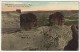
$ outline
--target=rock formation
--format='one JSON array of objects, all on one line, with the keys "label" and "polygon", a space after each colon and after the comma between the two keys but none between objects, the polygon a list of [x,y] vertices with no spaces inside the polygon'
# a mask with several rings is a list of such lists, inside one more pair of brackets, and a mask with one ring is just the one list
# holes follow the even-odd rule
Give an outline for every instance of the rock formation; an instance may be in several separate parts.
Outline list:
[{"label": "rock formation", "polygon": [[35,29],[27,31],[21,31],[9,34],[4,35],[3,33],[2,38],[2,50],[64,50],[64,48],[72,38],[72,34],[70,28],[71,27],[63,26],[65,27],[60,26],[62,27],[58,26],[49,27],[47,26],[42,26],[44,27],[39,27]]},{"label": "rock formation", "polygon": [[21,13],[21,10],[20,9],[16,9],[16,12]]},{"label": "rock formation", "polygon": [[20,23],[21,29],[28,30],[37,26],[37,19],[35,15],[31,13],[24,13],[26,14],[21,14],[20,17]]},{"label": "rock formation", "polygon": [[79,39],[78,30],[78,26],[74,25],[71,26],[72,33],[72,37],[73,37],[71,41],[68,42],[67,46],[65,46],[64,50],[69,50],[73,51],[74,50],[78,50],[78,45],[79,47],[78,42],[79,44],[78,37]]},{"label": "rock formation", "polygon": [[50,15],[49,18],[49,24],[50,26],[57,25],[63,25],[64,23],[64,17],[62,13],[58,12],[55,13]]}]

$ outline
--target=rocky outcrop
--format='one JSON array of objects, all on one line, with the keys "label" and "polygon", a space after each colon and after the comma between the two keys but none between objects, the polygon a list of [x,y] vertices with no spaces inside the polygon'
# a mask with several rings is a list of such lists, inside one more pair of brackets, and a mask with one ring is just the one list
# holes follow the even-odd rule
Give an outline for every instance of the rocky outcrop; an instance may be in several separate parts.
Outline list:
[{"label": "rocky outcrop", "polygon": [[62,13],[58,12],[55,13],[50,15],[49,18],[49,24],[50,26],[57,25],[63,25],[64,23],[64,17]]},{"label": "rocky outcrop", "polygon": [[20,13],[14,12],[16,11],[12,12],[8,12],[4,11],[6,12],[2,12],[2,26],[1,24],[2,28],[2,33],[6,33],[13,32],[19,29],[20,29],[20,19],[19,21],[20,17]]},{"label": "rocky outcrop", "polygon": [[74,50],[78,50],[79,46],[78,48],[79,44],[78,45],[79,41],[78,38],[79,40],[78,30],[78,26],[74,25],[72,25],[71,27],[72,33],[73,40],[72,38],[72,40],[68,42],[67,46],[65,46],[64,50],[72,50],[70,51]]},{"label": "rocky outcrop", "polygon": [[21,14],[20,17],[20,23],[21,29],[28,30],[37,26],[37,19],[35,15],[31,13],[23,13],[25,14]]},{"label": "rocky outcrop", "polygon": [[64,27],[60,26],[48,26],[50,27],[46,26],[42,26],[44,27],[35,28],[37,29],[32,29],[28,31],[21,31],[14,33],[10,34],[6,35],[8,34],[4,35],[3,33],[2,38],[2,50],[64,50],[64,48],[72,38],[72,34],[70,28],[71,27],[63,26]]}]

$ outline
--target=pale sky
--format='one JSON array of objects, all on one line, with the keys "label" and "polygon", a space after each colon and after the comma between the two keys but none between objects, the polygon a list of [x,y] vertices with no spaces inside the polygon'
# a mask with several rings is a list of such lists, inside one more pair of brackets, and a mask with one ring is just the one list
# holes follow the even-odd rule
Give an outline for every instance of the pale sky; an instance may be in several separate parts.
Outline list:
[{"label": "pale sky", "polygon": [[52,2],[54,1],[50,2],[52,1],[46,2],[48,1],[44,2],[46,1],[42,2],[44,1],[38,1],[40,2],[36,1],[32,2],[34,1],[29,1],[23,2],[25,1],[20,2],[18,1],[14,2],[16,1],[12,2],[6,1],[8,2],[2,2],[2,11],[13,11],[17,9],[21,9],[23,11],[31,11],[44,10],[46,11],[51,10],[78,10],[78,2],[74,1],[76,2],[71,1],[73,2]]}]

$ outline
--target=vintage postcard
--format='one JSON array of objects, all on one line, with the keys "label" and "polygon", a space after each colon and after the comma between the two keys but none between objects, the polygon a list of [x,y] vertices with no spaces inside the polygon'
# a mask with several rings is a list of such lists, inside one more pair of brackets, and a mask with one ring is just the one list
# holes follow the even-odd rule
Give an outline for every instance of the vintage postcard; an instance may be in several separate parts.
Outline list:
[{"label": "vintage postcard", "polygon": [[15,50],[22,51],[78,51],[79,47],[78,45],[79,41],[78,42],[79,36],[78,32],[79,26],[79,10],[78,1],[63,1],[65,2],[61,1],[2,1],[2,12],[1,10],[2,18],[2,25],[1,29],[2,27],[1,39],[2,37],[1,42],[1,50],[10,51],[8,50],[13,51],[17,51]]}]

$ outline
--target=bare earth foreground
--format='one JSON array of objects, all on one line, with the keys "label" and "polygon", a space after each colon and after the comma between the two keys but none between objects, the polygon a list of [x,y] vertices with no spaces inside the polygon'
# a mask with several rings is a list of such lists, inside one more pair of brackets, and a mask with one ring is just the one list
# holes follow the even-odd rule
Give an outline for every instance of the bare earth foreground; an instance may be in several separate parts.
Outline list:
[{"label": "bare earth foreground", "polygon": [[2,50],[64,50],[64,48],[72,38],[72,34],[71,29],[69,26],[64,26],[66,25],[62,26],[45,26],[39,27],[35,29],[30,29],[32,30],[26,31],[22,30],[14,33],[11,33],[7,34],[9,33],[4,33],[2,36]]}]

